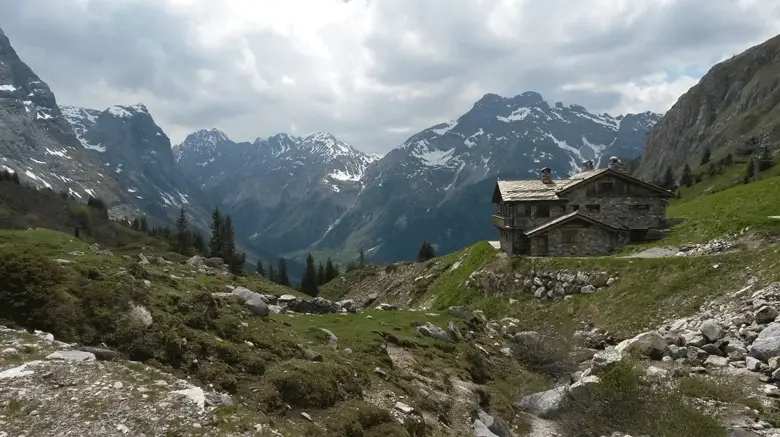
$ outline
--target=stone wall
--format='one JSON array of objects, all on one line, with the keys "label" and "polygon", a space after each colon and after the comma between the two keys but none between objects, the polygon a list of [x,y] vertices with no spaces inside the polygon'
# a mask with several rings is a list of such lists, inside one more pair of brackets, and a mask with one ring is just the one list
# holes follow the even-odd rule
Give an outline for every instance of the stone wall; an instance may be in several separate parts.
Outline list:
[{"label": "stone wall", "polygon": [[[609,253],[614,249],[618,242],[616,235],[608,231],[602,227],[588,224],[587,226],[568,226],[564,225],[555,228],[546,233],[548,237],[548,256],[592,256],[605,255]],[[575,231],[577,235],[576,243],[564,243],[563,236],[564,231]],[[531,255],[537,256],[537,245],[531,244]]]},{"label": "stone wall", "polygon": [[[588,195],[586,183],[566,194],[568,200],[567,207],[568,212],[573,211],[572,205],[578,205],[579,211],[593,218],[615,225],[624,225],[630,228],[640,228],[644,227],[657,228],[663,226],[666,216],[666,202],[664,198],[651,194],[632,194],[601,196],[596,197]],[[601,209],[597,212],[588,211],[586,205],[599,204]],[[649,209],[630,209],[631,205],[648,205]]]},{"label": "stone wall", "polygon": [[565,299],[569,296],[576,294],[591,294],[611,286],[618,280],[617,276],[604,271],[574,271],[565,269],[549,271],[533,271],[524,273],[498,272],[491,270],[486,269],[473,272],[464,285],[480,291],[486,297],[493,297],[515,291],[534,294],[538,299]]}]

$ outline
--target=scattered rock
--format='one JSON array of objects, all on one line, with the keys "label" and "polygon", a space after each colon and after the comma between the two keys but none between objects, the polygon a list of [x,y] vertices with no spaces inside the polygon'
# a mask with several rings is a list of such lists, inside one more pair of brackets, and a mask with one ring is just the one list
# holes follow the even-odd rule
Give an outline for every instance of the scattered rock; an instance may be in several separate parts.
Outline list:
[{"label": "scattered rock", "polygon": [[45,358],[48,360],[79,361],[95,361],[96,359],[95,355],[89,352],[80,351],[72,350],[67,350],[63,351],[58,351],[50,354]]}]

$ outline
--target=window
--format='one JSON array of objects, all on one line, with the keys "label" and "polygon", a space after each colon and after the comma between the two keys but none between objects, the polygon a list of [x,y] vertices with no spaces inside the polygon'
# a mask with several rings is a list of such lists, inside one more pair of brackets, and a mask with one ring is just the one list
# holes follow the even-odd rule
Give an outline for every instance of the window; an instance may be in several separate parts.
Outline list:
[{"label": "window", "polygon": [[563,230],[562,233],[562,242],[565,244],[573,244],[577,243],[577,231],[575,230]]},{"label": "window", "polygon": [[526,204],[525,207],[525,217],[531,217],[532,215],[532,209],[531,205]]},{"label": "window", "polygon": [[566,206],[564,205],[563,204],[560,208],[560,210],[561,214],[565,214],[566,212]]},{"label": "window", "polygon": [[579,205],[578,205],[574,204],[576,205],[571,205],[572,212],[573,211],[578,211],[579,209]]},{"label": "window", "polygon": [[642,204],[643,205],[629,205],[629,209],[632,210],[649,210],[650,207],[651,206]]},{"label": "window", "polygon": [[596,213],[600,212],[600,205],[598,204],[593,204],[589,205],[586,205],[586,211],[592,213]]},{"label": "window", "polygon": [[536,217],[549,217],[550,213],[549,206],[545,204],[538,204],[536,208]]}]

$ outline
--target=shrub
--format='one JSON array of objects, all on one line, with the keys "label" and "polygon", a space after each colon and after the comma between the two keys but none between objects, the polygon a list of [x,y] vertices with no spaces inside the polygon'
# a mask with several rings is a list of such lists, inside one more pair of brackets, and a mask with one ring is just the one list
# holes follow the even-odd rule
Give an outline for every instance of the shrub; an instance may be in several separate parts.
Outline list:
[{"label": "shrub", "polygon": [[569,355],[570,347],[565,341],[555,338],[538,335],[526,335],[521,337],[516,337],[512,350],[513,354],[525,368],[533,372],[555,378],[568,377],[576,368],[576,364]]},{"label": "shrub", "polygon": [[654,386],[647,380],[642,377],[641,369],[629,361],[622,361],[600,375],[601,383],[593,389],[592,396],[587,403],[575,403],[573,409],[561,423],[566,436],[593,436],[608,435],[614,432],[628,433],[632,435],[651,435],[659,437],[674,437],[682,435],[689,437],[702,437],[725,436],[725,430],[715,418],[700,412],[685,403],[679,394],[659,386]]},{"label": "shrub", "polygon": [[291,361],[282,366],[275,367],[266,373],[266,377],[278,392],[283,400],[289,404],[301,408],[328,408],[333,406],[338,402],[346,399],[360,396],[362,392],[361,383],[353,374],[349,368],[334,363]]},{"label": "shrub", "polygon": [[66,298],[57,287],[63,276],[61,269],[57,264],[44,256],[33,251],[16,251],[9,248],[2,248],[0,252],[0,306],[0,318],[10,321],[28,328],[51,331],[58,326],[58,320],[54,315],[59,306],[66,304]]},{"label": "shrub", "polygon": [[471,346],[466,353],[467,370],[470,375],[473,382],[479,384],[486,384],[491,378],[489,366],[487,361],[482,352]]}]

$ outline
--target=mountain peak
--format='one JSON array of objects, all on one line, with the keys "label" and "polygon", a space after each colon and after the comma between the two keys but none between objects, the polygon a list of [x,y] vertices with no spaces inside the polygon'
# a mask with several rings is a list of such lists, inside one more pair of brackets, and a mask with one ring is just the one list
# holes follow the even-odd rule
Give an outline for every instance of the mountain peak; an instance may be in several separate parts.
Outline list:
[{"label": "mountain peak", "polygon": [[106,112],[115,117],[120,118],[129,118],[134,116],[138,114],[144,114],[149,115],[148,110],[145,105],[141,103],[139,103],[132,105],[128,106],[118,105],[112,106],[106,109]]},{"label": "mountain peak", "polygon": [[230,141],[227,135],[219,129],[213,128],[211,129],[201,129],[188,135],[185,139],[179,146],[186,147],[215,147],[220,144]]}]

